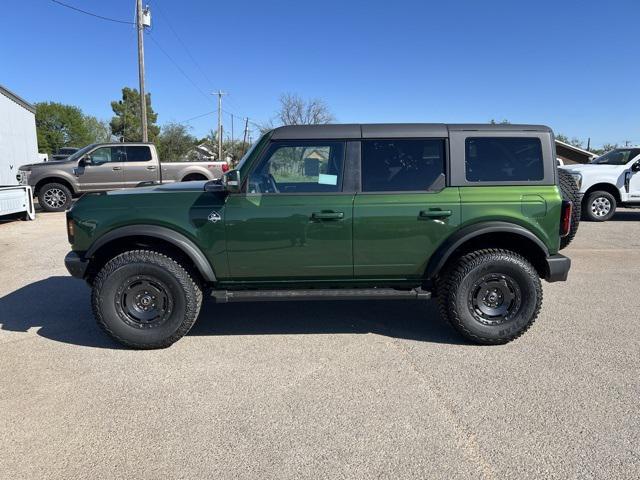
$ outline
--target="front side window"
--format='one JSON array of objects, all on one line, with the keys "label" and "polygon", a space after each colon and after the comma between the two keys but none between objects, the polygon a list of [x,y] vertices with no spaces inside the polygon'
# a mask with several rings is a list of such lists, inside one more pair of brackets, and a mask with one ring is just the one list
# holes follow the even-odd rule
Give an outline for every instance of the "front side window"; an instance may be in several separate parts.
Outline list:
[{"label": "front side window", "polygon": [[146,162],[152,159],[150,147],[146,146],[126,146],[126,156],[127,162]]},{"label": "front side window", "polygon": [[542,180],[544,176],[544,166],[541,143],[538,138],[492,137],[470,137],[465,140],[465,159],[466,179],[470,182],[492,182],[531,181]]},{"label": "front side window", "polygon": [[336,192],[341,191],[345,148],[344,142],[329,142],[295,143],[288,142],[280,144],[276,143],[271,146],[263,159],[249,177],[248,188],[248,193],[307,193]]},{"label": "front side window", "polygon": [[91,164],[96,165],[100,165],[105,163],[114,162],[120,162],[124,161],[124,147],[102,147],[95,150],[89,154]]},{"label": "front side window", "polygon": [[445,149],[443,139],[392,139],[388,140],[366,140],[362,142],[362,191],[367,192],[400,191],[430,191],[444,177]]}]

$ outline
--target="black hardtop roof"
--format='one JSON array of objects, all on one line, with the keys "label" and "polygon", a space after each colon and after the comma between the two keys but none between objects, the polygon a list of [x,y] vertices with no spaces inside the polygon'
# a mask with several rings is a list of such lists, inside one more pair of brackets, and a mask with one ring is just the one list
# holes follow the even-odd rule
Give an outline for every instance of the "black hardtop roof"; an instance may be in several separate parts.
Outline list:
[{"label": "black hardtop roof", "polygon": [[315,125],[297,125],[277,127],[272,132],[272,140],[332,139],[396,138],[448,137],[450,131],[516,132],[553,132],[549,127],[542,125],[510,124],[455,124],[433,123],[399,123],[397,124],[337,124]]}]

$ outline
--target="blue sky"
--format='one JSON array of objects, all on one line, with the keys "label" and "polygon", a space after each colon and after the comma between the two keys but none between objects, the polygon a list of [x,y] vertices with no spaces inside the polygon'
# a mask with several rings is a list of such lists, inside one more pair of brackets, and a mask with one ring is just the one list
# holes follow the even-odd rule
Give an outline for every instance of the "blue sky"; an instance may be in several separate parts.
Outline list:
[{"label": "blue sky", "polygon": [[[634,23],[640,14],[639,1],[445,1],[260,1],[150,0],[154,28],[145,35],[147,82],[159,123],[184,120],[215,111],[215,98],[209,93],[219,88],[228,92],[222,108],[260,123],[273,116],[283,91],[326,100],[339,122],[486,122],[492,118],[519,123],[543,123],[570,137],[591,138],[592,145],[629,140],[640,144],[640,35]],[[55,101],[77,105],[85,112],[108,120],[111,116],[110,101],[118,98],[123,85],[137,87],[136,38],[132,25],[101,21],[44,0],[4,0],[0,26],[0,83],[32,102]],[[133,21],[135,0],[61,0],[104,16]],[[213,113],[191,121],[192,133],[202,135],[215,126],[216,117]],[[230,129],[230,116],[224,117],[226,130]]]}]

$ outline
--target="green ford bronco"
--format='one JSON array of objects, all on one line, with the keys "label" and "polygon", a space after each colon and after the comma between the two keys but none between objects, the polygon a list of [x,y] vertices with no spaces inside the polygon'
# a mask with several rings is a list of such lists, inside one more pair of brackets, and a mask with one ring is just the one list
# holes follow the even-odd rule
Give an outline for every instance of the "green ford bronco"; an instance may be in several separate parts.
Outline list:
[{"label": "green ford bronco", "polygon": [[566,280],[571,261],[557,252],[572,239],[577,225],[571,202],[577,186],[557,170],[553,134],[548,127],[531,125],[349,124],[281,127],[262,135],[237,166],[220,180],[148,186],[127,190],[85,194],[67,214],[68,237],[73,248],[64,261],[71,275],[85,279],[92,287],[92,307],[100,327],[126,346],[143,349],[168,347],[188,332],[196,320],[205,294],[216,302],[348,299],[427,299],[434,295],[440,303],[442,316],[471,341],[483,344],[502,344],[521,336],[535,321],[542,304],[541,278],[551,282]]}]

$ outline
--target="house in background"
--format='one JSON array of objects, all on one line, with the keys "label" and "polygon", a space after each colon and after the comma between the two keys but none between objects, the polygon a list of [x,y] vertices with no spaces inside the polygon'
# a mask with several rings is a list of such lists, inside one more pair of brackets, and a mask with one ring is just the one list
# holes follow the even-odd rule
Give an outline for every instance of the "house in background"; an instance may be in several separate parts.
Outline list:
[{"label": "house in background", "polygon": [[565,165],[576,164],[582,164],[589,163],[591,159],[597,157],[598,155],[594,153],[555,139],[556,149],[556,156],[562,160]]},{"label": "house in background", "polygon": [[35,107],[11,91],[0,85],[0,185],[14,185],[18,183],[16,177],[18,169],[22,165],[39,161],[35,116]]}]

